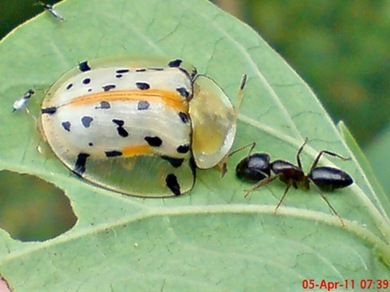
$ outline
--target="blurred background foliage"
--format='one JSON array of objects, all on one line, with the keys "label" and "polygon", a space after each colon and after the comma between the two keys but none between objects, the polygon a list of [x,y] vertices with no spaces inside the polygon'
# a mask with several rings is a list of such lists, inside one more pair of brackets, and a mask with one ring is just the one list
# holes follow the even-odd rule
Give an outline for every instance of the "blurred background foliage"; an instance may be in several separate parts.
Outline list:
[{"label": "blurred background foliage", "polygon": [[214,0],[216,4],[250,25],[285,59],[312,88],[325,107],[335,123],[343,119],[365,153],[386,193],[390,193],[390,122],[390,1],[384,0],[358,1],[323,0]]},{"label": "blurred background foliage", "polygon": [[[293,1],[281,0],[214,0],[213,2],[250,25],[284,58],[313,89],[336,123],[340,120],[344,120],[365,152],[386,191],[390,194],[390,156],[388,152],[390,148],[390,27],[390,1],[384,0],[356,1],[326,0],[297,0]],[[0,0],[0,10],[2,14],[0,20],[0,39],[13,29],[35,15],[42,12],[43,8],[36,4],[36,0]],[[38,213],[53,208],[40,206]],[[46,1],[53,4],[59,1]],[[0,189],[0,197],[4,190]],[[74,220],[68,226],[74,225]]]},{"label": "blurred background foliage", "polygon": [[308,83],[316,93],[335,121],[344,120],[362,147],[367,146],[374,137],[389,125],[390,91],[390,1],[382,0],[363,1],[301,0],[290,1],[276,0],[272,1],[252,0],[218,0],[218,4],[229,9],[255,29],[269,42]]}]

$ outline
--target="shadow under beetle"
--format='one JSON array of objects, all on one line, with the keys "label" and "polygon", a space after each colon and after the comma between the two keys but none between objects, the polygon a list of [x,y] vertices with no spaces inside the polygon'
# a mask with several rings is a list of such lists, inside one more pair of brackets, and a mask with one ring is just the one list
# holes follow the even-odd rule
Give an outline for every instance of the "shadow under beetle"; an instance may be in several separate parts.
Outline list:
[{"label": "shadow under beetle", "polygon": [[[319,152],[312,165],[307,175],[303,172],[300,155],[308,140],[307,137],[296,154],[297,166],[291,163],[283,160],[270,161],[270,156],[265,153],[258,153],[252,154],[240,161],[236,167],[236,176],[240,179],[249,182],[257,182],[252,188],[245,190],[245,197],[258,188],[267,184],[278,178],[286,184],[286,188],[280,200],[275,208],[275,212],[279,208],[291,186],[295,188],[301,188],[309,191],[311,182],[318,187],[318,192],[336,216],[338,216],[344,226],[343,221],[320,190],[331,191],[349,186],[353,183],[353,179],[345,171],[335,168],[327,166],[317,166],[322,155],[326,154],[344,160],[351,160],[328,150],[323,150]],[[271,176],[271,171],[276,175]],[[255,144],[253,144],[251,150],[254,148]]]}]

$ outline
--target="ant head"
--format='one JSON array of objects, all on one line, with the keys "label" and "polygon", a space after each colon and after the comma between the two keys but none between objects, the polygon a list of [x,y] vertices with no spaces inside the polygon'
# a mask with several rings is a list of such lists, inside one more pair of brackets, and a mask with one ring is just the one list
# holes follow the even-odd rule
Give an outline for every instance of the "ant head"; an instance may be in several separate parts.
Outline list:
[{"label": "ant head", "polygon": [[255,182],[260,181],[270,176],[270,158],[268,154],[264,153],[255,153],[240,161],[236,168],[236,173],[237,177],[243,180],[251,182]]}]

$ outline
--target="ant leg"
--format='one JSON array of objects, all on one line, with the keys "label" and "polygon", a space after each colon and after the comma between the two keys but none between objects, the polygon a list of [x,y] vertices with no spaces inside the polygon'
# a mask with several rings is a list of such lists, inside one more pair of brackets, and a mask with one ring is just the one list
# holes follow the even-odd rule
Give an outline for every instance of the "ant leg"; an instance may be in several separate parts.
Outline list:
[{"label": "ant leg", "polygon": [[320,192],[320,194],[322,198],[327,204],[332,211],[339,219],[343,228],[345,225],[344,221],[342,219],[338,214],[334,208],[332,207],[330,203],[327,199],[324,194]]},{"label": "ant leg", "polygon": [[278,208],[279,208],[286,196],[290,188],[293,184],[293,181],[291,180],[289,180],[289,183],[287,185],[283,195],[279,201],[277,205],[274,210],[274,213],[276,213]]},{"label": "ant leg", "polygon": [[310,172],[316,167],[322,155],[325,154],[335,157],[336,157],[344,161],[350,160],[352,158],[348,157],[344,157],[336,153],[327,150],[323,150],[319,152],[313,163],[311,167]]},{"label": "ant leg", "polygon": [[249,194],[262,186],[266,185],[270,183],[280,176],[281,175],[276,175],[273,177],[269,177],[267,174],[260,171],[258,172],[262,174],[266,177],[266,178],[262,180],[257,183],[252,187],[248,189],[244,190],[245,195],[244,196],[245,199]]},{"label": "ant leg", "polygon": [[[325,195],[322,193],[318,187],[316,187],[317,191],[321,196],[324,201],[325,201],[328,206],[332,211],[339,219],[341,223],[342,227],[346,226],[345,225],[344,221],[342,219],[338,214],[337,212],[330,203],[327,199]],[[310,181],[314,186],[315,184],[311,179]]]},{"label": "ant leg", "polygon": [[308,138],[306,137],[303,144],[302,144],[297,153],[296,157],[297,163],[299,168],[302,169],[302,163],[301,165],[300,155],[304,147],[308,141]]}]

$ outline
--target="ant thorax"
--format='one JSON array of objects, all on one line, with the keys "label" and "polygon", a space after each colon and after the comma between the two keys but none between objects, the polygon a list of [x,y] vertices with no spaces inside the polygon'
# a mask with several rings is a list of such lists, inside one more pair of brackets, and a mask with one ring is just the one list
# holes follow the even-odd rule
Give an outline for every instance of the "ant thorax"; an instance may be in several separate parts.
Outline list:
[{"label": "ant thorax", "polygon": [[281,181],[288,185],[292,185],[295,188],[301,188],[309,191],[309,181],[306,176],[303,170],[293,164],[283,160],[276,160],[271,163],[271,168],[274,173],[278,176]]}]

